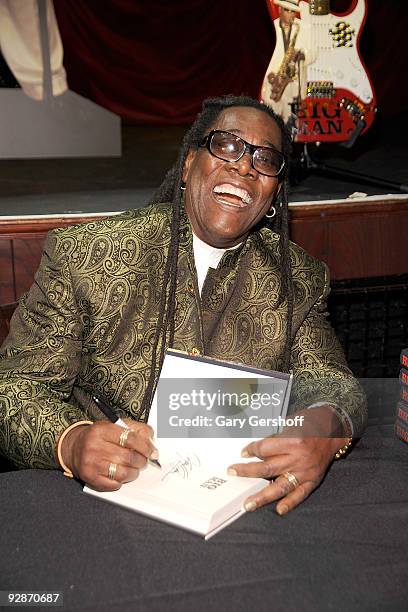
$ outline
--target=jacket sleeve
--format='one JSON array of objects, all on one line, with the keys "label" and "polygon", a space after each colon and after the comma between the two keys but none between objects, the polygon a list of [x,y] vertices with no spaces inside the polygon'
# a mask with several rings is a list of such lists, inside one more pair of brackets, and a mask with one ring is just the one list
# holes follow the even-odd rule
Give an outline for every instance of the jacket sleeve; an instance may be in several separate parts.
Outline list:
[{"label": "jacket sleeve", "polygon": [[29,293],[23,296],[19,306],[12,319],[10,333],[3,345],[0,354],[0,452],[21,468],[57,468],[54,450],[57,437],[68,426],[74,422],[86,418],[85,414],[69,402],[74,381],[80,367],[82,326],[73,290],[69,266],[63,247],[59,243],[57,230],[48,234],[41,263]]},{"label": "jacket sleeve", "polygon": [[326,300],[330,291],[328,267],[324,263],[324,285],[321,293],[296,333],[292,347],[291,360],[291,366],[294,377],[294,385],[290,409],[293,412],[320,402],[328,402],[336,405],[348,418],[352,428],[353,437],[359,437],[364,430],[367,419],[367,411],[365,395],[360,385],[348,368],[342,348],[328,320]]}]

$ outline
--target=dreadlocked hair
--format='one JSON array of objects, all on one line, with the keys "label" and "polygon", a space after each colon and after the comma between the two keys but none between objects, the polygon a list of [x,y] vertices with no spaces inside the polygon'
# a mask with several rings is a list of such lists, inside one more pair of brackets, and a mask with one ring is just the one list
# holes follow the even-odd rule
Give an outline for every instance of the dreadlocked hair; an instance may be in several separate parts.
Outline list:
[{"label": "dreadlocked hair", "polygon": [[[166,345],[166,339],[168,333],[168,346],[172,347],[174,339],[175,300],[179,243],[179,235],[180,213],[182,205],[183,171],[187,155],[190,149],[197,149],[208,131],[223,110],[234,107],[247,107],[257,109],[272,118],[281,130],[282,138],[282,152],[288,158],[292,147],[290,137],[282,119],[268,106],[250,97],[229,95],[224,97],[210,98],[204,100],[201,112],[185,135],[176,162],[167,173],[162,183],[152,198],[152,203],[172,202],[171,238],[164,271],[163,285],[159,306],[158,321],[163,321],[163,325],[156,327],[152,350],[152,360],[150,373],[142,408],[142,412],[147,418],[153,395],[156,376],[156,369],[160,371],[163,362]],[[284,174],[279,176],[279,181],[282,185],[279,196],[279,204],[275,203],[276,213],[269,227],[279,234],[278,250],[280,259],[281,284],[277,306],[287,299],[287,325],[284,352],[281,367],[282,371],[288,371],[290,364],[290,355],[292,339],[293,291],[289,249],[288,207],[288,187],[285,167]]]}]

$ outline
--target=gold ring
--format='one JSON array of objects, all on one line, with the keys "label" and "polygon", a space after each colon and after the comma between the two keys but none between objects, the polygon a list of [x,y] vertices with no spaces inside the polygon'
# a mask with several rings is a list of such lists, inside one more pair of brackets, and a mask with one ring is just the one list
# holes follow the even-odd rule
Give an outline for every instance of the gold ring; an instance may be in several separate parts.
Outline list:
[{"label": "gold ring", "polygon": [[289,483],[293,486],[293,489],[296,489],[299,485],[300,484],[295,475],[289,472],[286,472],[282,474],[283,477],[287,479]]},{"label": "gold ring", "polygon": [[121,447],[125,447],[128,436],[131,430],[130,428],[126,428],[128,429],[124,429],[121,434],[119,440],[119,444]]},{"label": "gold ring", "polygon": [[110,463],[109,466],[108,475],[109,479],[114,480],[115,478],[117,468],[117,464],[115,463]]}]

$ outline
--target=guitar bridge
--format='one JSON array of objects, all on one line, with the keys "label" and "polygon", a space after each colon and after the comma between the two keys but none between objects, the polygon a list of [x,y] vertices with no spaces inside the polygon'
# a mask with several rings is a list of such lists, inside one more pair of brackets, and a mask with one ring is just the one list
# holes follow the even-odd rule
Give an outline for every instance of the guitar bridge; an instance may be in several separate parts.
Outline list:
[{"label": "guitar bridge", "polygon": [[360,120],[364,120],[365,114],[365,108],[360,102],[356,100],[354,101],[348,98],[342,98],[340,105],[342,107],[349,113],[355,123],[356,123]]},{"label": "guitar bridge", "polygon": [[354,144],[361,132],[365,129],[366,125],[365,116],[365,108],[359,101],[355,100],[354,101],[348,98],[342,98],[340,105],[343,108],[349,113],[353,120],[355,125],[354,129],[351,133],[347,141],[340,144],[346,148],[351,148]]},{"label": "guitar bridge", "polygon": [[306,96],[308,97],[327,98],[331,98],[335,96],[335,90],[333,82],[325,81],[312,81],[307,84]]}]

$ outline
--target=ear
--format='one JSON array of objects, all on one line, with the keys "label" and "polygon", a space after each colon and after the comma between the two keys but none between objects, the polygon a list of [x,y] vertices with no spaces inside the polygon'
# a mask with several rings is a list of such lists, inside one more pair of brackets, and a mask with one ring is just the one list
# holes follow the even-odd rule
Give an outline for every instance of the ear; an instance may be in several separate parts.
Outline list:
[{"label": "ear", "polygon": [[197,149],[190,149],[186,157],[184,164],[182,176],[183,181],[186,182],[187,180],[191,165],[194,159],[197,152]]}]

